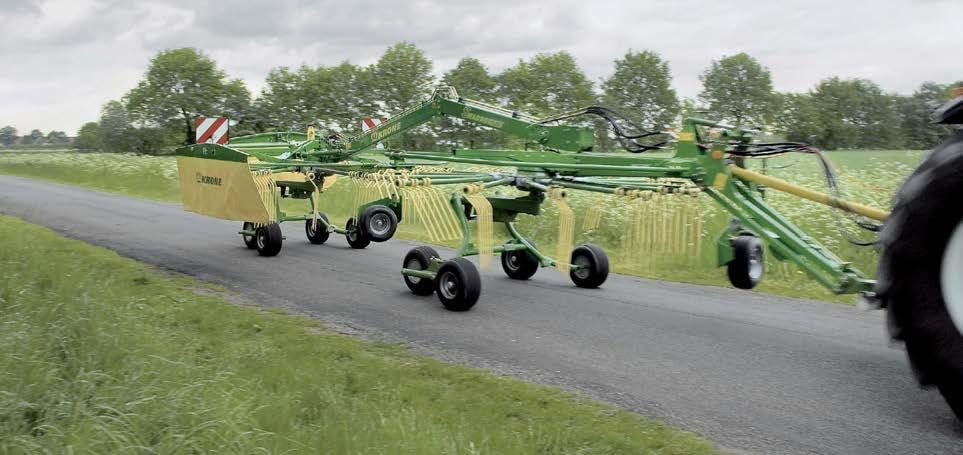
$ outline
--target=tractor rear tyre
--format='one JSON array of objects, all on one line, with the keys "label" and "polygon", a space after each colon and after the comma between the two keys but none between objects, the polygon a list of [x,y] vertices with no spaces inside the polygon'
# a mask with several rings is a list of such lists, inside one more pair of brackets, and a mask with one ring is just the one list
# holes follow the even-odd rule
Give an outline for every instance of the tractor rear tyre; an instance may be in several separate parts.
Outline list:
[{"label": "tractor rear tyre", "polygon": [[[403,262],[403,268],[415,270],[427,270],[430,266],[433,258],[440,258],[440,255],[433,248],[426,246],[420,246],[409,251],[406,255]],[[422,296],[431,295],[435,290],[435,284],[433,280],[426,278],[408,276],[403,276],[405,283],[412,293]]]},{"label": "tractor rear tyre", "polygon": [[936,386],[959,419],[963,420],[963,207],[958,198],[963,192],[963,131],[958,131],[930,153],[926,160],[908,178],[896,194],[894,208],[880,235],[881,257],[878,272],[876,292],[882,304],[887,308],[890,332],[893,338],[904,341],[910,362],[921,384]]},{"label": "tractor rear tyre", "polygon": [[356,226],[354,218],[350,218],[346,223],[346,239],[350,247],[354,249],[364,249],[369,245],[371,240],[367,238],[360,228]]},{"label": "tractor rear tyre", "polygon": [[[255,235],[242,235],[242,238],[245,244],[248,249],[257,249],[257,244]],[[244,222],[242,226],[242,231],[255,231],[254,223],[250,222]]]},{"label": "tractor rear tyre", "polygon": [[255,234],[256,242],[256,248],[260,256],[270,257],[275,256],[281,251],[283,235],[280,227],[278,223],[271,223],[257,229]]},{"label": "tractor rear tyre", "polygon": [[572,267],[570,270],[570,278],[577,287],[584,288],[597,288],[603,284],[607,278],[609,271],[609,261],[607,255],[602,248],[593,244],[581,244],[572,251],[571,260],[571,265],[580,267]]},{"label": "tractor rear tyre", "polygon": [[[330,233],[327,229],[328,218],[325,213],[319,213],[319,220],[316,222],[310,219],[306,220],[305,227],[306,235],[310,243],[318,245],[323,244],[328,240]],[[320,222],[320,218],[324,220],[324,223]]]},{"label": "tractor rear tyre", "polygon": [[[501,263],[503,270],[509,278],[517,280],[526,280],[530,278],[537,272],[541,265],[537,257],[526,249],[525,250],[505,251],[501,252]],[[525,240],[534,245],[529,239]]]},{"label": "tractor rear tyre", "polygon": [[435,280],[436,294],[445,308],[451,311],[468,311],[474,306],[480,296],[481,286],[481,280],[477,268],[468,259],[458,257],[442,263]]},{"label": "tractor rear tyre", "polygon": [[727,265],[727,272],[729,280],[734,287],[741,289],[752,289],[758,285],[762,278],[764,271],[764,252],[762,240],[754,236],[744,235],[734,238],[731,242],[733,253],[733,258]]},{"label": "tractor rear tyre", "polygon": [[359,217],[360,223],[359,227],[364,231],[365,237],[374,242],[383,242],[392,238],[396,231],[398,226],[398,218],[394,211],[387,207],[382,205],[375,205],[366,208]]}]

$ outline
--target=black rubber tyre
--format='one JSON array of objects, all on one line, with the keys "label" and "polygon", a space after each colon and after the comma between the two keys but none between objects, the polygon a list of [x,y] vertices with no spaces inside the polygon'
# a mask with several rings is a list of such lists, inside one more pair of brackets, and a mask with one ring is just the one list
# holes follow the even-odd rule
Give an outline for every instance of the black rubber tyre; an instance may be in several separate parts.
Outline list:
[{"label": "black rubber tyre", "polygon": [[[242,235],[242,238],[245,244],[248,249],[256,249],[257,247],[256,237],[252,235]],[[242,226],[242,230],[254,230],[254,223],[250,222],[244,222]]]},{"label": "black rubber tyre", "polygon": [[278,223],[272,223],[261,227],[256,230],[256,248],[260,256],[268,257],[275,256],[281,251],[283,235],[280,227]]},{"label": "black rubber tyre", "polygon": [[354,218],[350,218],[346,223],[346,229],[348,232],[346,235],[346,239],[350,247],[354,249],[365,249],[370,243],[370,241],[360,229],[355,228],[355,222]]},{"label": "black rubber tyre", "polygon": [[[518,250],[516,251],[503,251],[501,254],[501,263],[503,270],[509,278],[519,280],[526,280],[530,278],[537,272],[541,265],[537,257],[527,250]],[[534,244],[529,239],[525,239],[530,243]]]},{"label": "black rubber tyre", "polygon": [[963,235],[963,205],[959,201],[959,195],[963,193],[963,131],[958,131],[930,153],[928,157],[906,181],[897,193],[894,208],[880,235],[881,256],[878,272],[876,291],[883,305],[887,307],[890,332],[893,338],[904,341],[910,362],[922,385],[936,385],[959,419],[963,420],[963,303],[959,286],[963,276],[951,276],[959,270],[961,251],[958,236]]},{"label": "black rubber tyre", "polygon": [[481,288],[481,280],[477,268],[468,259],[458,257],[444,262],[439,269],[435,282],[436,294],[445,308],[451,311],[468,311],[474,306],[480,296]]},{"label": "black rubber tyre", "polygon": [[[433,248],[426,246],[420,246],[409,251],[406,255],[403,262],[403,268],[419,270],[425,270],[429,268],[432,258],[440,258],[440,255]],[[412,293],[423,296],[431,295],[435,290],[435,285],[434,281],[426,278],[403,276],[405,283]]]},{"label": "black rubber tyre", "polygon": [[319,220],[316,225],[316,229],[311,228],[314,224],[313,220],[306,220],[305,225],[305,229],[306,235],[310,243],[318,245],[323,244],[327,241],[330,235],[326,228],[326,224],[328,221],[328,216],[324,213],[319,213],[319,218],[324,220],[325,224],[323,225]]},{"label": "black rubber tyre", "polygon": [[581,244],[572,251],[571,260],[571,265],[580,265],[585,267],[577,270],[573,267],[570,271],[570,278],[577,287],[584,288],[596,288],[602,285],[606,280],[609,273],[609,261],[607,255],[602,248],[593,244]]},{"label": "black rubber tyre", "polygon": [[397,215],[390,208],[381,205],[369,206],[364,210],[359,218],[360,222],[360,226],[364,231],[365,237],[374,242],[383,242],[391,239],[397,230],[398,222]]},{"label": "black rubber tyre", "polygon": [[761,281],[764,271],[764,250],[762,241],[754,236],[744,235],[737,237],[731,241],[733,252],[733,258],[727,265],[727,272],[730,283],[735,287],[741,289],[753,289]]}]

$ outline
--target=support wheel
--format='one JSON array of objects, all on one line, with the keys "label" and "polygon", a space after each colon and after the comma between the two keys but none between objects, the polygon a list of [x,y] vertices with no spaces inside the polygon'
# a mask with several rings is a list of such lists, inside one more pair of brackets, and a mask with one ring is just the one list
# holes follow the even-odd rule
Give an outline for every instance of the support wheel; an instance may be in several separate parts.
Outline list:
[{"label": "support wheel", "polygon": [[439,299],[446,308],[451,311],[466,311],[471,309],[479,299],[481,288],[481,280],[477,268],[467,259],[460,257],[443,262],[439,270],[435,282],[436,292]]},{"label": "support wheel", "polygon": [[958,200],[963,191],[963,131],[958,131],[937,147],[907,180],[896,194],[895,205],[880,234],[881,255],[875,291],[888,311],[890,332],[893,338],[904,341],[910,361],[921,385],[935,385],[958,418],[963,419],[963,207]]},{"label": "support wheel", "polygon": [[584,244],[575,248],[572,253],[571,262],[572,267],[570,271],[570,277],[575,285],[581,288],[596,288],[602,285],[605,281],[609,273],[609,261],[607,255],[602,248],[593,244]]},{"label": "support wheel", "polygon": [[[403,268],[415,270],[427,270],[430,266],[433,258],[439,258],[437,251],[430,247],[422,246],[410,250],[406,255],[403,262]],[[403,275],[405,283],[412,293],[422,296],[431,295],[435,289],[435,283],[432,279]]]},{"label": "support wheel", "polygon": [[346,226],[345,228],[347,232],[346,239],[350,247],[354,249],[364,249],[370,244],[370,240],[365,235],[356,225],[353,217],[346,222]]},{"label": "support wheel", "polygon": [[[501,262],[503,270],[509,278],[519,280],[526,280],[532,277],[540,267],[540,263],[537,257],[528,250],[517,250],[515,251],[503,251],[501,254]],[[528,243],[533,243],[527,239]]]},{"label": "support wheel", "polygon": [[387,207],[382,205],[375,205],[366,208],[359,217],[360,223],[360,228],[365,232],[365,237],[374,242],[383,242],[391,239],[397,230],[398,222],[398,218],[394,211]]},{"label": "support wheel", "polygon": [[[256,235],[242,235],[242,238],[245,244],[248,249],[257,249]],[[250,222],[244,222],[242,226],[242,230],[247,231],[251,231],[255,230],[254,223]]]},{"label": "support wheel", "polygon": [[[318,245],[325,243],[328,239],[331,233],[327,230],[328,216],[324,213],[319,213],[319,219],[315,225],[314,220],[306,220],[305,227],[306,235],[310,243]],[[324,219],[324,224],[319,220]]]},{"label": "support wheel", "polygon": [[734,287],[747,290],[756,287],[762,279],[764,268],[764,253],[762,241],[755,236],[743,235],[735,238],[731,241],[733,252],[733,258],[727,265],[727,272],[729,280]]},{"label": "support wheel", "polygon": [[276,256],[281,250],[283,237],[281,229],[278,223],[272,223],[261,227],[256,230],[256,248],[259,255],[267,257]]}]

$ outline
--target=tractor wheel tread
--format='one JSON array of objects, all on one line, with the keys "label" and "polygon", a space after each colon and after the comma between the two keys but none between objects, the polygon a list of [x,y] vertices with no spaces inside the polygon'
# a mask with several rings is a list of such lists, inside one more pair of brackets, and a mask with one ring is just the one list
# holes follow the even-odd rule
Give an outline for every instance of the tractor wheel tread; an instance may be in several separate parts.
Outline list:
[{"label": "tractor wheel tread", "polygon": [[940,281],[944,253],[952,233],[963,221],[963,207],[956,198],[963,192],[963,132],[958,132],[934,149],[897,191],[893,211],[887,219],[879,236],[881,252],[875,291],[886,310],[890,334],[894,339],[904,341],[908,357],[921,385],[935,385],[958,417],[963,420],[963,335],[950,316]]},{"label": "tractor wheel tread", "polygon": [[[740,235],[732,240],[731,244],[733,251],[733,259],[727,265],[727,273],[730,283],[736,288],[749,290],[757,286],[761,280],[764,269],[764,264],[763,245],[761,240],[757,237],[749,235]],[[753,270],[753,260],[754,256],[758,259],[758,271]]]}]

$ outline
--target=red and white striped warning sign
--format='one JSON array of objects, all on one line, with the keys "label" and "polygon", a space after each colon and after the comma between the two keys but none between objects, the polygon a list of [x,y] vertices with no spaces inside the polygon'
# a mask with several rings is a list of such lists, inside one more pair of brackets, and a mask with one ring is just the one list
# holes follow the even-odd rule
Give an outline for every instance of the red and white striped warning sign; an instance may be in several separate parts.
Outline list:
[{"label": "red and white striped warning sign", "polygon": [[386,117],[378,118],[374,118],[366,117],[362,119],[362,131],[366,132],[388,121]]},{"label": "red and white striped warning sign", "polygon": [[229,123],[227,118],[223,117],[206,117],[198,116],[195,123],[196,131],[196,143],[205,143],[226,144],[228,141],[228,129]]}]

